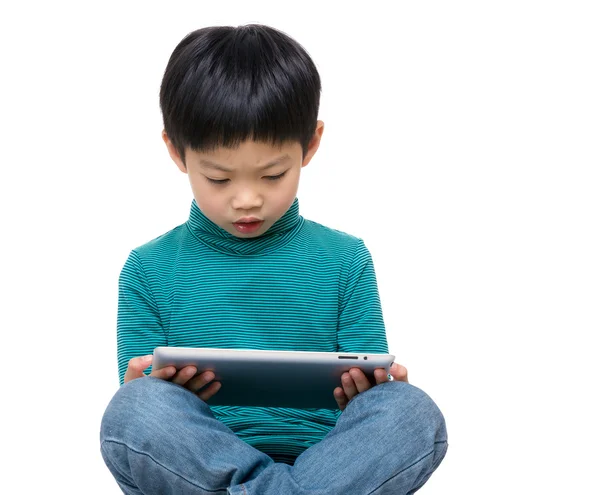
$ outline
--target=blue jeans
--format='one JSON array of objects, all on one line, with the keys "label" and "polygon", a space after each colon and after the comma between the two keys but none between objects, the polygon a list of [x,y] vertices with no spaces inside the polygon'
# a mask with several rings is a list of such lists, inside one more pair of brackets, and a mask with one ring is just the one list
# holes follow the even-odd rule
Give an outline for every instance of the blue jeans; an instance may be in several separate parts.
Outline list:
[{"label": "blue jeans", "polygon": [[443,459],[447,449],[447,438],[444,418],[435,403],[421,390],[407,383],[394,381],[378,385],[360,394],[350,401],[334,428],[319,442],[302,453],[292,465],[274,462],[270,457],[241,440],[226,426],[214,417],[207,404],[182,386],[152,377],[142,377],[120,387],[105,411],[100,431],[101,451],[105,462],[125,494],[296,495],[363,495],[412,494],[425,483]]}]

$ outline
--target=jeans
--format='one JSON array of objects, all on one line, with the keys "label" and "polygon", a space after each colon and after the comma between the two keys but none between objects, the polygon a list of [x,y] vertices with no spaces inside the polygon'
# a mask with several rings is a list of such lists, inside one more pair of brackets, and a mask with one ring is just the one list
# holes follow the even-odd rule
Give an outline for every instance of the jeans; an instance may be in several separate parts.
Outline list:
[{"label": "jeans", "polygon": [[239,439],[228,427],[214,417],[207,404],[182,386],[152,377],[142,377],[121,386],[109,404],[103,416],[100,435],[102,456],[125,495],[143,494],[320,495],[365,495],[412,494],[424,484],[441,462],[447,450],[447,438],[444,418],[436,405],[423,391],[407,383],[393,381],[378,385],[354,397],[340,416],[335,427],[318,443],[305,450],[292,465],[274,462],[272,458]]}]

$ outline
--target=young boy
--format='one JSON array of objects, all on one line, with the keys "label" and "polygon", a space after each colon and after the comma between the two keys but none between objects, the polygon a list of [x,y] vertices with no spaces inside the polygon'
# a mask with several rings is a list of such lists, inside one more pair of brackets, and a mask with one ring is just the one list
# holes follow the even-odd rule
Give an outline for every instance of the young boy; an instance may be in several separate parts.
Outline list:
[{"label": "young boy", "polygon": [[344,374],[333,393],[340,410],[208,406],[205,402],[221,388],[211,373],[188,367],[178,371],[170,367],[144,375],[156,346],[179,346],[314,351],[388,352],[375,274],[370,253],[360,239],[300,217],[297,193],[301,169],[308,164],[318,149],[325,125],[317,119],[321,87],[318,71],[303,47],[283,33],[267,26],[249,25],[237,27],[210,27],[191,32],[176,47],[168,63],[161,86],[160,101],[164,122],[163,140],[173,161],[189,178],[194,197],[188,221],[131,252],[120,275],[117,335],[120,388],[105,411],[101,428],[101,449],[105,462],[125,494],[147,494],[402,494],[414,492],[423,485],[444,457],[447,446],[444,418],[427,394],[408,383],[406,368],[394,363],[391,382],[384,370],[378,370],[373,388],[358,368]]}]

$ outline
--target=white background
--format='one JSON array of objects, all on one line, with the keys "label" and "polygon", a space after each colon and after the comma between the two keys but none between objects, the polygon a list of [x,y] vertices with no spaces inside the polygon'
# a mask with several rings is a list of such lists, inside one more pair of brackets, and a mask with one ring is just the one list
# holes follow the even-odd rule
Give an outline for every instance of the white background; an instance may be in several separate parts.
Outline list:
[{"label": "white background", "polygon": [[1,258],[3,362],[2,479],[16,493],[118,494],[119,490],[100,457],[98,435],[102,412],[118,386],[115,337],[118,274],[130,250],[187,220],[191,198],[189,184],[169,158],[160,137],[159,86],[170,53],[185,34],[203,26],[263,23],[279,28],[301,43],[317,63],[323,82],[320,117],[326,123],[321,148],[303,174],[299,195],[302,216],[364,238],[374,258],[391,349],[408,368],[411,382],[428,392],[446,415],[450,447],[445,461],[420,494],[600,493],[598,477],[598,344],[593,339],[600,329],[599,142],[600,120],[600,18],[596,2],[520,1],[491,2],[155,2],[22,2],[1,9]]}]

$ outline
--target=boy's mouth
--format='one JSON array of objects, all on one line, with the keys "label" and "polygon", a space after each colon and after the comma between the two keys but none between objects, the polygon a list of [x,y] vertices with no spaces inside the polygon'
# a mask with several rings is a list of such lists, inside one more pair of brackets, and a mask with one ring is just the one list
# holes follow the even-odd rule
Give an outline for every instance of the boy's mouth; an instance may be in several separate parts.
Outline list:
[{"label": "boy's mouth", "polygon": [[258,230],[262,225],[265,221],[254,218],[243,218],[232,224],[239,232],[244,233],[252,233]]}]

